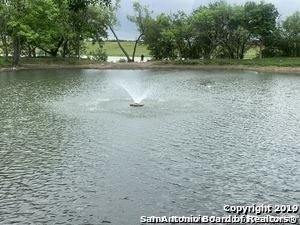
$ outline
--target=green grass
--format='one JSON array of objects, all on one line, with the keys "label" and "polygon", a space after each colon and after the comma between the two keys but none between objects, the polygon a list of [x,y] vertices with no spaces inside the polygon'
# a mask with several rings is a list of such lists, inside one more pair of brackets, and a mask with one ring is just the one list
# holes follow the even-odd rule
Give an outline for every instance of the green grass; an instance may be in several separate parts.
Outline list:
[{"label": "green grass", "polygon": [[11,66],[11,60],[6,60],[2,57],[0,57],[0,67],[7,67]]},{"label": "green grass", "polygon": [[[280,58],[246,59],[241,60],[235,59],[224,59],[202,60],[198,60],[166,61],[153,61],[154,64],[159,64],[159,65],[163,64],[174,65],[231,65],[260,66],[265,67],[269,66],[290,67],[300,67],[300,58],[287,58],[282,57]],[[60,57],[55,58],[51,57],[46,57],[28,58],[26,57],[21,59],[21,65],[32,64],[43,64],[66,65],[78,65],[93,64],[97,64],[100,62],[93,60],[86,59],[68,58],[64,59]],[[10,58],[7,62],[4,58],[0,57],[0,67],[11,67],[11,63],[12,59]]]},{"label": "green grass", "polygon": [[290,67],[300,67],[300,58],[281,57],[279,58],[270,58],[256,59],[258,58],[252,59],[224,59],[202,60],[194,60],[172,61],[161,61],[155,63],[159,64],[163,64],[184,65],[236,65],[257,66],[269,66]]},{"label": "green grass", "polygon": [[[107,55],[110,56],[125,56],[119,47],[117,42],[109,41],[105,41],[104,45],[104,49]],[[142,54],[147,57],[150,56],[149,50],[148,50],[146,45],[142,44],[138,44],[135,56],[138,57]],[[132,56],[132,52],[133,52],[135,42],[133,41],[122,41],[121,44],[130,56]],[[94,51],[99,48],[98,45],[98,44],[93,45],[92,42],[86,42],[86,53],[89,54],[89,52]]]},{"label": "green grass", "polygon": [[257,57],[259,53],[259,48],[257,47],[253,47],[251,48],[245,53],[244,58],[247,59],[252,59]]},{"label": "green grass", "polygon": [[[51,57],[35,57],[37,58],[22,57],[20,61],[20,66],[28,64],[44,64],[63,65],[78,65],[93,64],[104,63],[95,60],[83,59],[72,58],[68,58],[56,57],[57,58]],[[12,65],[12,58],[10,57],[7,62],[3,57],[0,57],[0,68],[7,67],[11,67]]]},{"label": "green grass", "polygon": [[50,64],[69,65],[79,65],[92,64],[96,64],[101,63],[101,62],[94,60],[87,59],[69,58],[55,57],[57,58],[49,57],[44,57],[30,58],[26,57],[21,59],[21,64],[25,65],[28,64]]}]

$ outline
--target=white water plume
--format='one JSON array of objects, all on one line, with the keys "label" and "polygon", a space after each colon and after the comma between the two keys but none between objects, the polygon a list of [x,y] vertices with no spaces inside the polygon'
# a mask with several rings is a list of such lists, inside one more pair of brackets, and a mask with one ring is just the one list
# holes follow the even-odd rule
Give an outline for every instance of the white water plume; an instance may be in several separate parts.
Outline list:
[{"label": "white water plume", "polygon": [[138,82],[134,81],[135,82],[131,81],[117,80],[116,83],[118,85],[124,89],[131,98],[132,99],[134,103],[140,103],[149,96],[150,92],[150,91],[148,88],[146,89],[139,84]]}]

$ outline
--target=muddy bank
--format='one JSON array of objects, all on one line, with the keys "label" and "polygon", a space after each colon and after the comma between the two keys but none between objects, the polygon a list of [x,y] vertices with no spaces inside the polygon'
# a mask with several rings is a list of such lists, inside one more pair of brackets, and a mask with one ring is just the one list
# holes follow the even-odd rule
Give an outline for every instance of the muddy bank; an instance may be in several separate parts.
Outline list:
[{"label": "muddy bank", "polygon": [[130,70],[139,69],[178,69],[189,70],[187,69],[196,70],[237,70],[252,71],[274,73],[300,73],[300,67],[290,67],[268,66],[257,66],[235,65],[181,65],[163,64],[159,64],[152,62],[147,62],[143,63],[114,63],[92,64],[71,65],[63,64],[29,64],[23,65],[17,68],[0,68],[0,72],[3,72],[19,70],[44,69],[104,69],[132,69]]}]

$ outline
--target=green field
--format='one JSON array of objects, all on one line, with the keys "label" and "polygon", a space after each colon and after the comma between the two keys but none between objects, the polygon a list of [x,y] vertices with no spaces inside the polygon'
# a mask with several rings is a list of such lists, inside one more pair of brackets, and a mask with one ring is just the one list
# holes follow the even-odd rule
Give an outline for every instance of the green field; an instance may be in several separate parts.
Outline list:
[{"label": "green field", "polygon": [[[118,43],[113,41],[105,41],[104,45],[104,49],[105,51],[108,56],[124,56],[123,52],[121,50],[118,45]],[[140,57],[141,54],[144,54],[145,57],[150,56],[149,50],[147,49],[146,45],[142,44],[138,44],[136,51],[136,57]],[[121,44],[130,56],[132,56],[133,51],[135,42],[133,41],[122,41]],[[94,51],[98,48],[98,44],[93,45],[91,42],[87,42],[86,45],[86,54],[89,54],[89,52]]]},{"label": "green field", "polygon": [[[124,56],[123,52],[122,52],[117,43],[118,42],[112,41],[105,41],[104,48],[105,51],[108,56]],[[136,53],[136,57],[138,57],[142,54],[143,54],[147,57],[151,57],[149,50],[148,50],[146,45],[140,43],[137,47]],[[132,56],[132,54],[134,47],[135,42],[133,41],[122,41],[121,43],[122,45],[130,56]],[[258,48],[251,48],[246,52],[245,57],[247,59],[255,58],[257,56],[258,52]],[[86,54],[90,54],[88,53],[95,50],[99,47],[96,43],[94,46],[91,42],[87,42],[86,45]]]},{"label": "green field", "polygon": [[257,57],[259,53],[259,48],[257,47],[253,47],[251,48],[245,53],[244,58],[247,59],[252,59]]}]

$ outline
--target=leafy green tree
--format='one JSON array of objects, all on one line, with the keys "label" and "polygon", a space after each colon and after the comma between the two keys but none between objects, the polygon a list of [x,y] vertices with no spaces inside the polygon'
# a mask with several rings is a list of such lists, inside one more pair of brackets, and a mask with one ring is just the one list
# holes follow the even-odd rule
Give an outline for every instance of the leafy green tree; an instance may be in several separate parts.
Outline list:
[{"label": "leafy green tree", "polygon": [[5,0],[1,0],[0,3],[0,35],[2,44],[2,48],[5,56],[6,61],[8,58],[9,53],[8,40],[8,22],[10,18],[9,6],[7,1]]},{"label": "leafy green tree", "polygon": [[158,15],[155,19],[150,19],[147,23],[144,36],[144,43],[147,44],[148,48],[155,59],[167,59],[165,58],[175,59],[176,57],[176,46],[174,40],[174,35],[171,29],[172,21],[171,22],[171,17],[166,15],[162,13],[162,14]]},{"label": "leafy green tree", "polygon": [[191,46],[189,45],[190,41],[191,34],[189,29],[187,25],[188,23],[188,19],[187,15],[183,12],[182,11],[178,11],[178,12],[172,15],[170,19],[171,21],[171,28],[170,30],[172,34],[172,38],[176,47],[177,53],[178,51],[178,56],[180,60],[183,58],[189,58],[190,48]]},{"label": "leafy green tree", "polygon": [[220,38],[221,51],[226,57],[231,58],[243,59],[245,52],[249,47],[250,33],[246,28],[245,24],[246,24],[244,7],[239,5],[232,6],[227,4],[221,4],[218,11],[217,17],[222,19],[218,22],[223,25],[219,28],[222,30]]},{"label": "leafy green tree", "polygon": [[207,7],[201,7],[194,11],[189,20],[191,27],[193,35],[194,34],[197,45],[196,46],[201,55],[202,56],[207,59],[210,59],[214,51],[220,43],[222,34],[222,23],[220,23],[218,15],[219,11],[218,8],[220,3],[214,3],[216,4],[211,4]]},{"label": "leafy green tree", "polygon": [[276,30],[276,22],[279,15],[279,14],[274,4],[270,3],[266,3],[262,2],[258,3],[252,2],[247,2],[245,5],[245,17],[248,23],[246,24],[246,28],[251,34],[252,39],[254,39],[258,40],[259,44],[260,54],[260,58],[262,58],[262,53],[263,47],[267,39],[271,37],[274,33]]},{"label": "leafy green tree", "polygon": [[245,52],[248,47],[248,43],[250,38],[250,34],[245,25],[245,12],[243,6],[232,6],[223,1],[222,1],[211,4],[206,7],[201,7],[194,11],[189,20],[190,27],[195,38],[193,43],[200,53],[198,55],[208,59],[212,58],[213,56],[217,57],[238,58],[243,58]]},{"label": "leafy green tree", "polygon": [[300,55],[300,12],[295,12],[294,14],[288,17],[287,17],[285,21],[283,21],[282,25],[286,41],[286,42],[288,45],[288,49],[290,49],[290,56],[295,56],[299,57]]},{"label": "leafy green tree", "polygon": [[13,41],[13,60],[12,65],[16,67],[19,63],[21,54],[21,47],[22,43],[26,38],[28,34],[28,27],[24,20],[25,16],[29,13],[28,9],[30,4],[30,2],[26,0],[23,1],[19,0],[11,0],[6,2],[9,4],[10,10],[10,19],[8,22],[8,28],[9,34],[10,34]]},{"label": "leafy green tree", "polygon": [[31,0],[31,4],[28,10],[28,14],[24,17],[24,21],[27,27],[26,43],[29,48],[29,57],[30,55],[30,50],[37,47],[52,56],[56,57],[58,53],[60,47],[62,46],[64,39],[63,32],[64,34],[64,28],[60,18],[61,16],[60,11],[58,5],[54,1],[50,0]]},{"label": "leafy green tree", "polygon": [[[100,34],[107,36],[106,35],[106,28],[105,23],[110,21],[104,15],[104,11],[103,9],[110,5],[111,1],[109,0],[68,0],[69,10],[69,17],[70,21],[69,22],[71,26],[74,36],[72,41],[75,52],[75,54],[79,59],[80,55],[81,42],[87,38],[90,38],[89,34],[99,39]],[[96,14],[99,13],[99,15]]]}]

